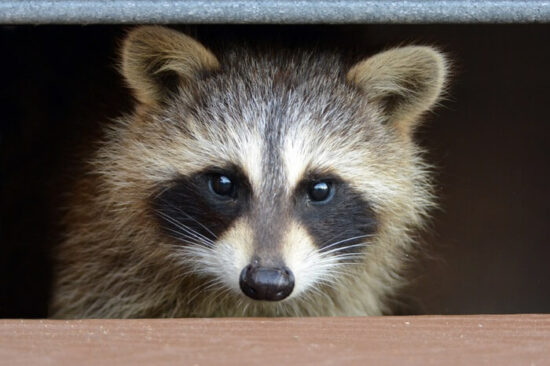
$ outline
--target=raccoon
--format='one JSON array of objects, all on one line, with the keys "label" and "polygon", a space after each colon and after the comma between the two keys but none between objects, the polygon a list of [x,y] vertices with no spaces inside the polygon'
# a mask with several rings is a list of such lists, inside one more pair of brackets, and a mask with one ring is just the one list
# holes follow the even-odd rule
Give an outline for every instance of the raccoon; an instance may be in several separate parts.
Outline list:
[{"label": "raccoon", "polygon": [[133,29],[123,41],[121,71],[137,102],[133,111],[110,125],[72,194],[66,216],[67,235],[58,247],[51,315],[57,318],[267,316],[354,316],[391,314],[393,300],[407,282],[404,270],[415,247],[414,232],[423,226],[434,201],[428,167],[412,137],[421,115],[433,107],[444,89],[448,67],[445,56],[431,47],[407,46],[388,50],[349,65],[334,51],[230,47],[215,54],[197,41],[173,29],[147,25]]}]

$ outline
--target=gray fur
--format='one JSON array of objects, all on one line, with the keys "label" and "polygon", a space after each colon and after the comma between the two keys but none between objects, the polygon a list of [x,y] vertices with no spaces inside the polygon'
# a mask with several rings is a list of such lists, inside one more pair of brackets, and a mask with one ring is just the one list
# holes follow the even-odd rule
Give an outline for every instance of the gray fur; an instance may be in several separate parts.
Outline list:
[{"label": "gray fur", "polygon": [[[316,50],[230,48],[215,56],[191,38],[162,27],[141,27],[130,33],[123,47],[123,73],[138,99],[134,113],[124,117],[110,127],[107,136],[88,163],[88,171],[74,188],[66,217],[67,234],[58,251],[52,315],[58,317],[283,316],[332,315],[376,315],[391,312],[391,300],[405,283],[406,257],[415,247],[411,234],[423,225],[433,201],[427,165],[423,162],[420,149],[412,142],[412,132],[421,114],[434,104],[444,84],[446,65],[443,56],[428,47],[407,47],[384,52],[351,68],[338,54]],[[176,240],[161,229],[152,201],[179,177],[190,179],[213,167],[238,166],[251,182],[250,208],[215,237],[208,238],[177,222],[175,227],[182,235]],[[338,216],[352,224],[361,214],[373,214],[376,218],[376,232],[320,244],[294,212],[302,204],[296,198],[300,185],[312,172],[322,175],[337,174],[353,199],[343,205],[360,202],[363,208]],[[265,261],[283,261],[296,273],[296,287],[289,298],[272,304],[249,300],[238,289],[238,273],[256,256]],[[400,97],[391,116],[387,104],[396,94]],[[177,89],[168,89],[163,83],[172,86],[175,77]],[[333,226],[333,232],[345,231],[345,227]],[[338,246],[359,239],[353,246]]]}]

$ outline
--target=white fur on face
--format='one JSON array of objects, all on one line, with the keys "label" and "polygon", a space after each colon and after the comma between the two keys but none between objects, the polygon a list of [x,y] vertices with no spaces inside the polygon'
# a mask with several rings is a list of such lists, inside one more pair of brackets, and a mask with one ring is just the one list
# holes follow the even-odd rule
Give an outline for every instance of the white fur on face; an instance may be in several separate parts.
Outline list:
[{"label": "white fur on face", "polygon": [[294,298],[309,289],[325,277],[325,272],[317,265],[320,261],[320,255],[311,238],[305,229],[296,222],[292,222],[289,227],[283,240],[282,250],[283,257],[288,268],[293,272],[295,280],[295,286],[289,298]]},{"label": "white fur on face", "polygon": [[228,157],[230,161],[237,163],[244,173],[247,176],[252,187],[256,190],[261,186],[263,174],[262,164],[263,142],[262,138],[252,131],[232,131],[230,135],[232,140],[227,142],[223,149],[223,156]]},{"label": "white fur on face", "polygon": [[221,285],[237,293],[241,293],[239,279],[241,272],[245,266],[249,264],[252,253],[252,233],[249,226],[244,220],[240,219],[235,222],[230,229],[226,231],[222,237],[208,245],[194,245],[183,248],[183,261],[185,265],[191,265],[195,273],[203,276],[212,278],[213,282]]},{"label": "white fur on face", "polygon": [[308,151],[309,147],[305,144],[303,140],[289,137],[286,140],[283,148],[282,159],[285,169],[288,186],[287,184],[288,192],[292,192],[303,177],[310,163]]},{"label": "white fur on face", "polygon": [[[245,296],[240,289],[239,280],[242,270],[250,263],[253,251],[253,231],[245,219],[239,219],[217,240],[206,245],[190,245],[183,248],[180,254],[184,265],[192,267],[193,273],[209,278],[213,284],[217,284],[229,289],[235,294]],[[341,272],[339,269],[342,265],[339,258],[328,253],[320,253],[306,229],[297,222],[292,222],[282,240],[281,253],[286,266],[293,272],[295,280],[294,290],[286,300],[295,299],[307,292],[312,291],[319,285],[333,283]]]},{"label": "white fur on face", "polygon": [[227,163],[236,164],[241,168],[253,187],[260,187],[262,179],[262,138],[253,131],[235,131],[229,126],[228,131],[220,130],[210,131],[205,136],[204,132],[196,132],[195,139],[189,143],[185,144],[185,150],[182,149],[182,156],[185,156],[188,161],[197,164],[194,170],[198,170],[202,169],[206,166],[222,166]]}]

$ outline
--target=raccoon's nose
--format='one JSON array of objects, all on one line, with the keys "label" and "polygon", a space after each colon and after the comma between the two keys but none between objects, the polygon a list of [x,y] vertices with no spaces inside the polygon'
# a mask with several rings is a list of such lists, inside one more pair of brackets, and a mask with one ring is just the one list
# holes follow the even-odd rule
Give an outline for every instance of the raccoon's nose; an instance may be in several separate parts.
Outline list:
[{"label": "raccoon's nose", "polygon": [[277,301],[282,300],[290,295],[294,287],[294,276],[290,269],[286,267],[266,267],[247,265],[242,271],[240,277],[240,289],[249,297],[256,300],[273,301]]}]

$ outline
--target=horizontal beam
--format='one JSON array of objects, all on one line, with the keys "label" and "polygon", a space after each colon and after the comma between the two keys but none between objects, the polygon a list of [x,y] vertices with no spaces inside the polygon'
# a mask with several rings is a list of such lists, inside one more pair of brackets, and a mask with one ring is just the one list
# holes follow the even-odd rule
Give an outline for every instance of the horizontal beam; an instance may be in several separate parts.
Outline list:
[{"label": "horizontal beam", "polygon": [[160,365],[266,365],[483,365],[548,365],[550,358],[550,315],[480,315],[476,316],[444,316],[333,318],[257,319],[175,319],[95,320],[0,320],[0,365],[117,365],[121,366]]},{"label": "horizontal beam", "polygon": [[282,24],[315,23],[319,24],[420,23],[533,23],[550,22],[550,1],[530,0],[449,0],[445,1],[415,0],[401,1],[379,0],[366,1],[354,0],[132,0],[0,0],[0,24],[107,24],[166,23],[211,24],[217,23],[240,24],[252,23],[263,24],[273,23]]}]

